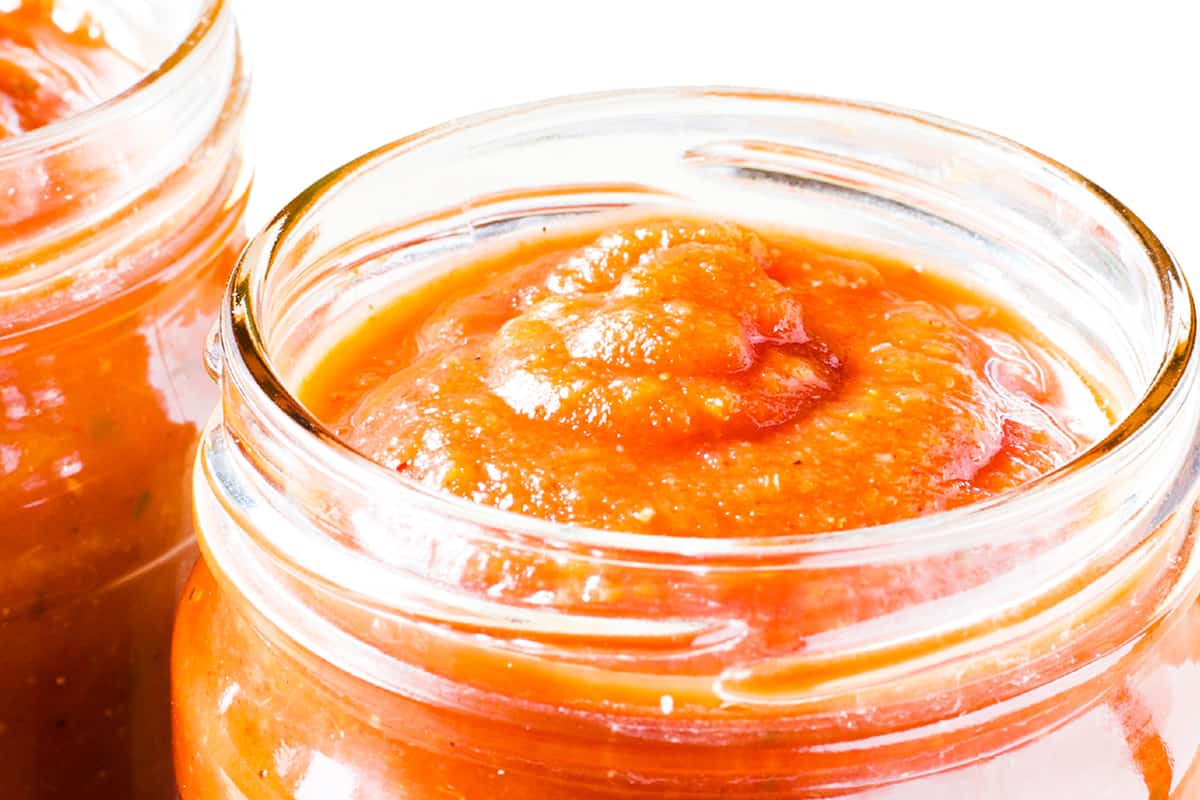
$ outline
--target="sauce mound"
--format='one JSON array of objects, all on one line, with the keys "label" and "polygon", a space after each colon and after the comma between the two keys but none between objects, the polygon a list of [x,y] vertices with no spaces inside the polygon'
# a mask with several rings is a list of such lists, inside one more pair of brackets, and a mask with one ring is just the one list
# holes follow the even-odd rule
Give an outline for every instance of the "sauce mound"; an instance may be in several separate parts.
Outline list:
[{"label": "sauce mound", "polygon": [[563,523],[662,535],[755,536],[814,533],[883,524],[966,504],[1012,489],[1060,465],[1103,431],[1110,419],[1084,380],[1018,318],[992,302],[913,267],[886,259],[841,253],[782,233],[762,233],[728,222],[655,218],[526,242],[463,267],[397,301],[339,344],[310,379],[301,395],[341,438],[371,458],[423,483],[483,504]]},{"label": "sauce mound", "polygon": [[68,29],[55,22],[55,0],[22,0],[13,11],[0,13],[0,139],[16,136],[70,117],[95,105],[132,84],[141,71],[109,46],[94,21],[85,16]]}]

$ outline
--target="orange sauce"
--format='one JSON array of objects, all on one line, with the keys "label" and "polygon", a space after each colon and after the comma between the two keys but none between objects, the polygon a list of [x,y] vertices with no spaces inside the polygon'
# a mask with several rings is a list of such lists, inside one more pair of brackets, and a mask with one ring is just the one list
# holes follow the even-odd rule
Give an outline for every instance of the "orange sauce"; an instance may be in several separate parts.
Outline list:
[{"label": "orange sauce", "polygon": [[373,459],[411,478],[481,503],[566,524],[654,534],[724,537],[802,534],[879,525],[963,505],[1010,490],[1062,464],[1106,428],[1110,418],[1078,374],[1012,313],[918,268],[883,259],[834,253],[785,235],[768,236],[728,223],[657,218],[562,240],[550,238],[468,267],[401,299],[339,344],[302,390],[302,398],[346,441]]},{"label": "orange sauce", "polygon": [[[907,674],[838,694],[839,685],[960,643],[953,631],[835,661],[809,655],[813,643],[965,591],[1011,571],[1055,536],[908,562],[698,571],[642,571],[618,559],[589,562],[494,543],[438,555],[452,562],[460,590],[517,608],[649,621],[738,620],[746,624],[732,640],[698,637],[667,653],[580,633],[576,645],[403,622],[299,592],[351,634],[440,681],[436,703],[362,680],[290,642],[204,563],[194,573],[178,618],[174,662],[177,766],[184,800],[291,797],[597,800],[601,798],[848,797],[896,800],[1004,799],[1039,792],[1115,791],[1120,797],[1184,798],[1197,789],[1186,723],[1166,733],[1161,721],[1192,694],[1168,675],[1200,677],[1196,606],[1146,632],[1120,660],[1087,680],[1068,678],[1142,629],[1138,610],[1159,603],[1172,572],[1169,545],[1187,537],[1190,520],[1169,520],[1145,563],[1169,577],[1129,584],[1116,605],[1081,610],[1067,642],[1058,628],[1038,632],[1015,661],[981,659],[952,674]],[[838,251],[783,233],[712,220],[656,217],[547,235],[481,256],[385,303],[335,345],[302,386],[299,397],[345,441],[404,478],[496,508],[563,523],[640,534],[718,538],[808,535],[895,522],[996,497],[1064,464],[1106,430],[1112,416],[1085,376],[1013,311],[913,265],[876,255]],[[1026,699],[1029,687],[1061,678],[1068,687]],[[996,617],[961,635],[982,637],[1007,621]]]},{"label": "orange sauce", "polygon": [[[180,585],[194,559],[188,478],[199,422],[210,410],[214,391],[198,360],[202,342],[241,239],[242,199],[226,179],[217,197],[197,197],[195,213],[149,247],[131,244],[103,259],[86,252],[89,238],[17,247],[94,200],[82,186],[125,179],[121,167],[82,160],[69,147],[45,154],[31,146],[28,163],[5,166],[12,181],[0,195],[0,234],[13,257],[0,263],[0,797],[9,800],[91,799],[166,800],[175,796],[169,745],[168,656],[171,623]],[[5,146],[80,114],[134,84],[145,71],[110,46],[96,24],[86,16],[68,28],[60,26],[52,0],[27,0],[0,16],[0,141]],[[6,292],[52,260],[77,267],[76,259],[87,259],[83,274],[109,270],[103,293],[81,293],[67,277],[43,282],[33,291]],[[111,261],[137,265],[121,274]]]}]

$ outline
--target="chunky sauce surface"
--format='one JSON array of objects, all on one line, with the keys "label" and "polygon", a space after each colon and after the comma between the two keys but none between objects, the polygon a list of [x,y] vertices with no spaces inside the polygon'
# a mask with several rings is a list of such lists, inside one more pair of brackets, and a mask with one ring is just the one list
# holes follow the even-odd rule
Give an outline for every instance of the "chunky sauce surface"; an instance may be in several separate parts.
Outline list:
[{"label": "chunky sauce surface", "polygon": [[704,536],[800,534],[882,524],[970,503],[1014,488],[1065,462],[1109,423],[1102,407],[1077,374],[1008,311],[911,266],[871,257],[836,254],[785,235],[760,234],[735,224],[666,218],[627,222],[614,228],[529,244],[450,275],[385,311],[336,350],[302,393],[306,400],[348,442],[370,457],[416,480],[501,509],[577,525],[658,534]]}]

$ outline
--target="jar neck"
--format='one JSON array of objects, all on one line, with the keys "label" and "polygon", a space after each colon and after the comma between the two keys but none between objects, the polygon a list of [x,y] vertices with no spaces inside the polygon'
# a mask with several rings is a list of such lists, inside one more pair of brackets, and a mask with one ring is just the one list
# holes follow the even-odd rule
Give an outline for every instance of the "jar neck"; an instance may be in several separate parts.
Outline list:
[{"label": "jar neck", "polygon": [[[856,546],[703,556],[573,547],[412,507],[379,509],[382,485],[354,485],[340,478],[336,458],[313,458],[226,384],[221,414],[206,435],[196,475],[202,538],[215,566],[286,634],[323,659],[383,686],[410,652],[435,650],[433,643],[396,645],[435,629],[445,648],[489,651],[488,657],[540,669],[547,663],[598,685],[612,682],[606,703],[636,683],[629,709],[665,694],[711,711],[730,705],[778,715],[841,715],[894,702],[927,704],[947,687],[963,692],[963,674],[975,674],[983,706],[1065,678],[1083,665],[1124,656],[1183,603],[1195,598],[1200,563],[1193,551],[1197,484],[1192,455],[1200,433],[1199,400],[1191,387],[1156,421],[1143,446],[1103,465],[1086,491],[1017,525],[980,537],[970,516],[935,540]],[[384,570],[303,545],[330,537],[371,536],[396,559]],[[538,694],[520,700],[559,711],[573,707],[576,688],[569,680],[556,689],[533,682]],[[352,589],[336,581],[343,569],[360,577]],[[443,678],[470,685],[476,674],[439,674]],[[483,692],[509,692],[507,679]],[[350,667],[352,650],[369,666]],[[1071,642],[1069,659],[1054,641]],[[917,522],[938,528],[939,515]],[[530,574],[542,591],[531,592]]]},{"label": "jar neck", "polygon": [[[162,67],[136,87],[97,108],[48,129],[0,146],[0,176],[17,194],[2,222],[5,243],[0,248],[0,338],[32,331],[95,308],[97,298],[110,298],[173,272],[193,245],[202,244],[243,201],[249,184],[241,161],[239,131],[249,84],[230,7],[218,0],[209,6],[190,40]],[[30,194],[27,202],[18,202],[22,193]]]}]

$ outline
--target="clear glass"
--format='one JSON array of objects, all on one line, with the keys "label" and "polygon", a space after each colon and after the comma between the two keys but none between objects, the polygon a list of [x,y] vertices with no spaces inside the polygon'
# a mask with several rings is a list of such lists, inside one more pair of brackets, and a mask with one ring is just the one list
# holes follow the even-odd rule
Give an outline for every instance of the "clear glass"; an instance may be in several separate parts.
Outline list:
[{"label": "clear glass", "polygon": [[243,166],[239,131],[248,86],[231,11],[225,0],[98,0],[54,3],[56,18],[89,12],[113,47],[148,70],[135,86],[87,111],[0,144],[0,316],[0,798],[11,800],[66,799],[168,800],[176,797],[171,759],[168,666],[171,625],[181,586],[196,558],[189,477],[200,429],[216,398],[197,353],[213,319],[226,281],[245,238],[242,220],[249,175]]},{"label": "clear glass", "polygon": [[[1131,211],[1075,173],[1007,140],[924,114],[833,100],[741,90],[680,89],[583,96],[464,119],[392,144],[332,174],[297,199],[247,248],[207,355],[224,400],[204,436],[194,478],[202,561],[184,594],[173,651],[174,734],[183,800],[258,800],[262,798],[507,798],[730,797],[1026,800],[1057,797],[1192,798],[1200,791],[1200,579],[1193,544],[1199,421],[1194,303],[1177,264]],[[670,208],[797,229],[809,238],[897,256],[1008,301],[1100,383],[1120,422],[1073,462],[1013,493],[976,505],[888,526],[803,537],[673,538],[579,529],[507,514],[423,489],[341,445],[291,394],[316,361],[375,305],[425,282],[498,238],[613,209]],[[783,598],[796,610],[781,641],[776,611]]]}]

